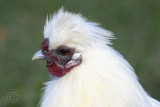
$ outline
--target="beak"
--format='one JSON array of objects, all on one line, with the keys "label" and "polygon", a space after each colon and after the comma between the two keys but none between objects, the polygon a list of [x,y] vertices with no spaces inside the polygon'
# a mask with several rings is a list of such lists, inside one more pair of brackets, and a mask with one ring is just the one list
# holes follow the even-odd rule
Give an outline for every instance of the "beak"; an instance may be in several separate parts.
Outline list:
[{"label": "beak", "polygon": [[32,62],[34,60],[44,60],[45,58],[46,57],[42,54],[42,50],[40,50],[34,54],[32,58]]}]

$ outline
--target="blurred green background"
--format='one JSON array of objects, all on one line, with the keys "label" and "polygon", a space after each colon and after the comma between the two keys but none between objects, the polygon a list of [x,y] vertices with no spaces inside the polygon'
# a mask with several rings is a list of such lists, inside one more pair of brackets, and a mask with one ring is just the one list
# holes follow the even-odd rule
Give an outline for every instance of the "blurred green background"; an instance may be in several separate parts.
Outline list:
[{"label": "blurred green background", "polygon": [[134,68],[139,78],[140,82],[148,93],[153,97],[160,100],[160,5],[160,0],[120,0],[122,1],[114,0],[0,0],[0,107],[36,107],[39,101],[41,92],[42,92],[43,83],[49,80],[49,75],[45,66],[45,61],[33,62],[31,60],[32,56],[36,51],[40,49],[40,46],[43,39],[43,26],[44,26],[47,14],[49,15],[56,11],[63,6],[68,10],[74,12],[83,13],[81,14],[92,21],[95,21],[101,23],[103,27],[114,32],[115,36],[117,39],[112,42],[114,43],[113,47],[121,53],[130,63]]}]

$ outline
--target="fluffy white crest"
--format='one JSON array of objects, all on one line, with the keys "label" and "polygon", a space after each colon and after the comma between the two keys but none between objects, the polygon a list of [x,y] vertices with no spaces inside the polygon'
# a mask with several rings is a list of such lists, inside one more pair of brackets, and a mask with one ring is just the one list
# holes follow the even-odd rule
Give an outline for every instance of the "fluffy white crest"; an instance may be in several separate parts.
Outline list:
[{"label": "fluffy white crest", "polygon": [[68,45],[72,44],[82,46],[84,47],[95,46],[95,44],[100,45],[112,44],[110,41],[110,39],[115,38],[112,36],[112,32],[106,30],[100,27],[98,23],[90,22],[88,21],[79,14],[74,14],[63,10],[63,8],[61,8],[57,13],[53,14],[53,16],[49,20],[48,22],[48,17],[46,23],[46,24],[44,28],[44,36],[45,38],[49,38],[49,45],[50,49],[53,49],[61,45]]}]

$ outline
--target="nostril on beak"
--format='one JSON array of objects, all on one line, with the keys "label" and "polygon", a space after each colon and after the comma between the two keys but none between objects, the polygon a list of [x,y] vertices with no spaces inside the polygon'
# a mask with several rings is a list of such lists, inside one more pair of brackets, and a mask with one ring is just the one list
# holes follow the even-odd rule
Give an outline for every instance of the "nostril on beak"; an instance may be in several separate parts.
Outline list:
[{"label": "nostril on beak", "polygon": [[42,54],[42,51],[40,50],[34,54],[32,58],[32,60],[42,60],[46,57]]}]

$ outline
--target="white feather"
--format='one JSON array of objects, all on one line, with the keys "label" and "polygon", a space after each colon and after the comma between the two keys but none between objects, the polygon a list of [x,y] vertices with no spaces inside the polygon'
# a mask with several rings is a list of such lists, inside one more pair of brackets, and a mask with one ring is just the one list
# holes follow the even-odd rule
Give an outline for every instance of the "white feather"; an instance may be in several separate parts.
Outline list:
[{"label": "white feather", "polygon": [[62,9],[60,9],[57,13],[56,12],[48,22],[48,19],[44,28],[44,37],[49,39],[49,49],[55,49],[61,45],[66,45],[75,48],[79,52],[81,52],[82,62],[81,64],[63,77],[57,78],[51,81],[46,83],[46,85],[42,99],[40,105],[42,107],[160,107],[160,103],[149,96],[144,90],[138,81],[133,69],[127,61],[119,53],[108,45],[112,44],[109,40],[114,38],[111,32],[101,28],[98,24],[93,22],[89,22],[79,14],[75,14],[67,12]]}]

